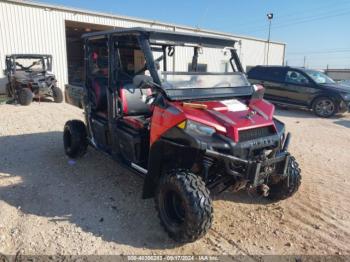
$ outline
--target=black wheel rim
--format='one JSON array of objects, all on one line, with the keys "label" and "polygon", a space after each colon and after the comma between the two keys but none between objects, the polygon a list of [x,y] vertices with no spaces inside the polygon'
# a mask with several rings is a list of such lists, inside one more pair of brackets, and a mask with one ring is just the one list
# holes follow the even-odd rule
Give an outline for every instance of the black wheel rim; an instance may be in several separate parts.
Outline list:
[{"label": "black wheel rim", "polygon": [[178,193],[174,191],[169,191],[165,193],[164,200],[163,199],[164,218],[166,223],[171,225],[175,225],[179,226],[180,225],[184,222],[185,218],[185,211],[184,204],[182,199]]},{"label": "black wheel rim", "polygon": [[318,102],[317,103],[315,107],[315,110],[318,115],[324,116],[328,116],[332,115],[335,109],[335,106],[332,100],[328,99],[323,99],[325,100],[321,100]]}]

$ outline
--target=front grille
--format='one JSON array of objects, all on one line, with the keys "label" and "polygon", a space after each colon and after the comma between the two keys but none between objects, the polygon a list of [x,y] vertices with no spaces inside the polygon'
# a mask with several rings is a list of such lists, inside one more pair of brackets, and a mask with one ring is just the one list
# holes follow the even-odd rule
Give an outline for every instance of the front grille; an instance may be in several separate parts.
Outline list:
[{"label": "front grille", "polygon": [[266,127],[256,128],[244,130],[239,131],[239,142],[243,142],[247,141],[261,138],[275,134],[274,130],[272,126],[268,126]]}]

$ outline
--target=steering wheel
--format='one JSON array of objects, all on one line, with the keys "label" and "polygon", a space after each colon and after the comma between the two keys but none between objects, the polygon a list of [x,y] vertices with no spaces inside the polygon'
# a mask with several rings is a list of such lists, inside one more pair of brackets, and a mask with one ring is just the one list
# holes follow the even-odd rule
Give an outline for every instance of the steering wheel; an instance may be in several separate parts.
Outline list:
[{"label": "steering wheel", "polygon": [[22,70],[26,70],[27,68],[17,62],[15,63],[17,67],[18,65]]},{"label": "steering wheel", "polygon": [[34,61],[36,62],[33,62],[30,66],[26,68],[27,70],[31,69],[31,68],[39,63],[39,61]]},{"label": "steering wheel", "polygon": [[28,71],[34,66],[38,64],[38,61],[34,61],[36,62],[33,62],[30,66],[26,67],[22,65],[17,62],[15,64],[21,68],[23,70]]},{"label": "steering wheel", "polygon": [[33,67],[35,64],[36,66],[36,62],[34,62],[29,66],[26,68],[29,69]]},{"label": "steering wheel", "polygon": [[148,105],[152,105],[154,102],[156,97],[156,93],[151,92],[153,93],[151,94],[146,96],[144,103]]},{"label": "steering wheel", "polygon": [[227,87],[227,84],[230,88],[231,84],[229,81],[223,81],[217,84],[213,86],[216,87],[221,87],[226,85]]}]

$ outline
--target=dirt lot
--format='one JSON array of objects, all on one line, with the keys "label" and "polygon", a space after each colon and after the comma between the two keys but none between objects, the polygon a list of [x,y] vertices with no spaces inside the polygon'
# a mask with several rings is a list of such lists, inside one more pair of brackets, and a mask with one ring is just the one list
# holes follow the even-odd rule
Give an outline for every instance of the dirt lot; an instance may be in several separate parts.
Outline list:
[{"label": "dirt lot", "polygon": [[330,119],[320,119],[307,112],[292,110],[278,110],[277,116],[286,123],[289,131],[294,133],[290,149],[300,163],[302,169],[303,179],[300,191],[292,198],[276,204],[272,204],[262,199],[255,199],[243,192],[239,194],[226,193],[217,198],[213,205],[215,210],[213,229],[202,239],[194,243],[180,246],[168,239],[159,224],[152,200],[141,200],[142,179],[132,174],[107,157],[91,149],[86,156],[77,162],[71,161],[63,154],[62,131],[65,121],[74,118],[82,118],[82,111],[69,105],[49,103],[35,103],[28,107],[9,105],[0,105],[0,253],[13,254],[19,251],[25,254],[177,254],[256,254],[319,254],[350,254],[350,163],[349,159],[350,137],[350,116]]}]

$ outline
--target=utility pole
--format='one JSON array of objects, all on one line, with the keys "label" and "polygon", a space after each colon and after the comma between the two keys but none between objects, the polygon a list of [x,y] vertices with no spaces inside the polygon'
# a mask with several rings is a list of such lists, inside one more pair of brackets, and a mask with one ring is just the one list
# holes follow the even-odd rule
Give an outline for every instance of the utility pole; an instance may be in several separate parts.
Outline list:
[{"label": "utility pole", "polygon": [[272,14],[274,13],[269,13],[268,12],[267,17],[269,21],[269,26],[268,37],[267,56],[267,65],[269,65],[269,54],[270,44],[271,28],[272,20],[274,15]]},{"label": "utility pole", "polygon": [[302,67],[306,68],[306,56],[304,56],[304,66]]}]

